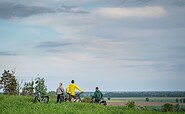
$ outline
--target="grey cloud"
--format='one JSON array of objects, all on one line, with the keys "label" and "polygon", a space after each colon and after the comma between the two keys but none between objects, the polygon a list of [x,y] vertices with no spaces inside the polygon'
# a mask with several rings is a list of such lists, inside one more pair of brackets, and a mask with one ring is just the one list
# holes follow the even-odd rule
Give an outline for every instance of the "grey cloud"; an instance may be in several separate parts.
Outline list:
[{"label": "grey cloud", "polygon": [[123,2],[121,3],[130,4],[142,4],[140,3],[144,4],[142,3],[147,3],[153,0],[120,0]]},{"label": "grey cloud", "polygon": [[57,11],[62,12],[75,13],[81,13],[86,14],[84,13],[89,13],[89,12],[82,9],[78,6],[70,6],[62,5],[62,6],[57,8]]},{"label": "grey cloud", "polygon": [[6,2],[1,2],[0,5],[0,18],[4,19],[8,19],[14,17],[25,17],[37,14],[46,13],[50,13],[54,12],[54,11],[48,8],[35,6],[28,6],[20,4],[10,3],[12,2],[4,3]]},{"label": "grey cloud", "polygon": [[180,7],[184,7],[185,5],[185,1],[176,1],[175,0],[174,5]]},{"label": "grey cloud", "polygon": [[17,56],[18,54],[10,52],[4,52],[0,51],[0,56]]},{"label": "grey cloud", "polygon": [[106,6],[114,6],[118,7],[117,6],[121,7],[124,6],[122,7],[128,6],[128,7],[132,6],[130,7],[137,6],[144,6],[153,0],[100,0],[102,1],[98,1]]},{"label": "grey cloud", "polygon": [[62,13],[66,12],[64,13],[80,13],[85,14],[83,13],[88,13],[87,11],[83,10],[78,6],[62,6],[56,9],[46,8],[48,7],[34,6],[29,6],[21,4],[17,4],[10,2],[0,2],[0,18],[3,19],[10,19],[14,17],[27,17],[32,15],[48,13],[54,13],[58,12]]},{"label": "grey cloud", "polygon": [[75,43],[63,43],[52,41],[45,41],[47,42],[42,42],[36,47],[39,48],[55,48],[62,47],[72,45]]}]

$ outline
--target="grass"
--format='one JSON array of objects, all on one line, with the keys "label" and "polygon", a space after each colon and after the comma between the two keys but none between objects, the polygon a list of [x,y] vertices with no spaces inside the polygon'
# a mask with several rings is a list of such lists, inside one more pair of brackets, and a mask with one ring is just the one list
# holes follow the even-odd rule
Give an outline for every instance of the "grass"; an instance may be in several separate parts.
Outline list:
[{"label": "grass", "polygon": [[[33,98],[32,97],[16,96],[10,96],[0,95],[0,114],[164,114],[163,112],[156,111],[147,109],[145,110],[139,110],[131,109],[127,107],[121,106],[104,106],[96,104],[82,103],[71,103],[67,102],[60,104],[56,104],[56,99],[51,99],[48,104],[39,103],[33,104],[32,102]],[[185,114],[185,113],[180,113],[177,114]],[[171,113],[167,113],[165,114],[170,114]],[[177,113],[172,113],[175,114]]]}]

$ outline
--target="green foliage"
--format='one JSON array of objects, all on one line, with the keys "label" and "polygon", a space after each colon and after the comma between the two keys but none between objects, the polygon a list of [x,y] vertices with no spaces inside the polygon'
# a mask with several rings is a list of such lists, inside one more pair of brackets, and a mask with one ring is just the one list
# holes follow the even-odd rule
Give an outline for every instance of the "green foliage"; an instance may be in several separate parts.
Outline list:
[{"label": "green foliage", "polygon": [[4,73],[3,73],[1,78],[0,81],[0,89],[3,88],[4,93],[8,95],[13,95],[17,94],[17,82],[15,76],[12,75],[15,73],[12,72],[11,74],[8,69],[7,71],[5,70],[4,69]]},{"label": "green foliage", "polygon": [[146,99],[147,103],[149,100],[148,96]]},{"label": "green foliage", "polygon": [[185,98],[183,98],[183,103],[185,103]]},{"label": "green foliage", "polygon": [[134,106],[136,106],[134,101],[130,101],[125,105],[129,108],[133,108],[132,109],[136,107]]},{"label": "green foliage", "polygon": [[22,89],[22,85],[23,81],[20,81],[16,80],[17,85],[16,92],[17,90],[17,95],[20,95],[20,90]]},{"label": "green foliage", "polygon": [[90,97],[84,97],[82,100],[82,102],[89,103],[93,102],[92,101],[92,98]]},{"label": "green foliage", "polygon": [[178,113],[180,110],[180,105],[178,104],[175,105],[175,109]]},{"label": "green foliage", "polygon": [[179,99],[177,97],[176,100],[177,104],[179,101]]},{"label": "green foliage", "polygon": [[166,103],[166,105],[165,103],[162,107],[162,111],[167,112],[174,112],[174,108],[173,104]]},{"label": "green foliage", "polygon": [[183,101],[182,97],[180,100],[180,103],[184,102]]},{"label": "green foliage", "polygon": [[34,81],[30,82],[25,82],[23,88],[22,87],[22,91],[21,95],[26,96],[33,96],[34,92],[33,89],[34,91],[34,86],[33,88],[34,84]]},{"label": "green foliage", "polygon": [[35,93],[38,94],[39,93],[43,95],[46,94],[47,88],[46,84],[45,86],[45,82],[44,78],[37,77],[35,80],[35,85],[36,83],[35,89]]}]

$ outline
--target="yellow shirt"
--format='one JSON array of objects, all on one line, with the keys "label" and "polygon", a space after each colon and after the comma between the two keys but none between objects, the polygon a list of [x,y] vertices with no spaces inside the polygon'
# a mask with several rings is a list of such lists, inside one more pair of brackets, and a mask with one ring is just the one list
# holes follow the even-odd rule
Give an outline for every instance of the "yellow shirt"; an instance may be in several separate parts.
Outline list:
[{"label": "yellow shirt", "polygon": [[75,89],[77,89],[81,92],[82,92],[84,91],[80,89],[76,84],[72,83],[71,84],[67,86],[66,91],[66,93],[69,93],[71,95],[75,95]]}]

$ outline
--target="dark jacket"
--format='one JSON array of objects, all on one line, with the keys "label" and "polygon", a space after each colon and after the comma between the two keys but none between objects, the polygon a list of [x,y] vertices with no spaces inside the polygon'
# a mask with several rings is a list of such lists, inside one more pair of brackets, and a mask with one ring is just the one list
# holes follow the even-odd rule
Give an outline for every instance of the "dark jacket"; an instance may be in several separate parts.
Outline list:
[{"label": "dark jacket", "polygon": [[96,90],[94,93],[93,98],[95,98],[95,100],[101,100],[101,99],[103,96],[102,92],[100,90]]}]

